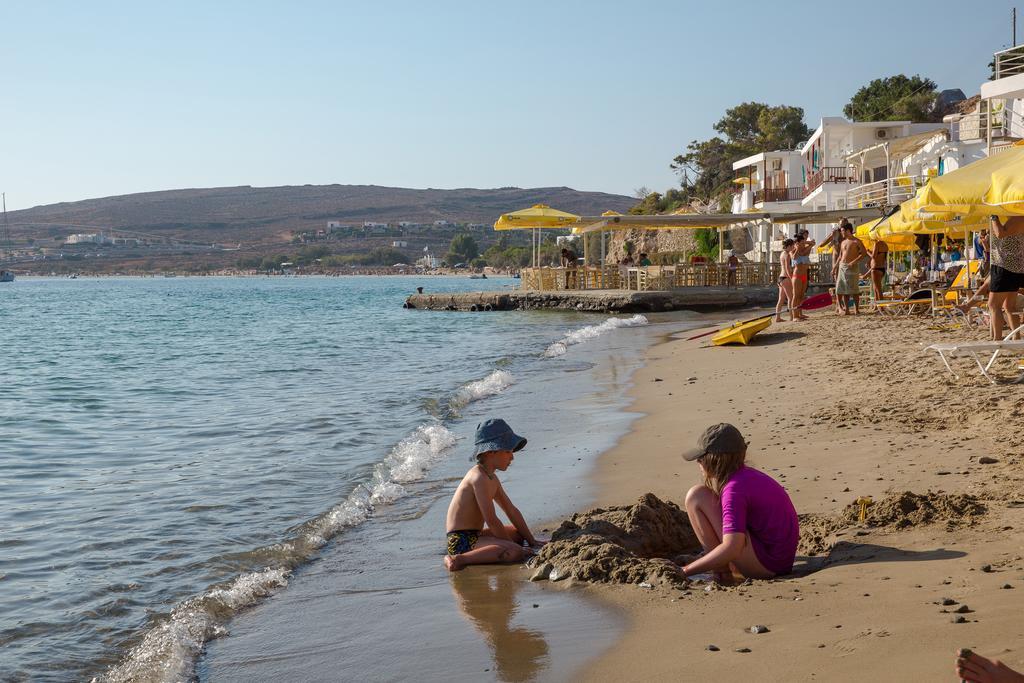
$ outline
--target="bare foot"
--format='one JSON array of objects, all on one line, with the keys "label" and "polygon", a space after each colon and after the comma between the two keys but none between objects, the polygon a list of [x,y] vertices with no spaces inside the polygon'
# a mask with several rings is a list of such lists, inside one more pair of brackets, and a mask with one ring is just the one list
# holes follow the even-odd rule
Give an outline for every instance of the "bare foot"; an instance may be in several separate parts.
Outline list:
[{"label": "bare foot", "polygon": [[784,319],[780,316],[776,316],[774,320],[776,322],[784,322]]},{"label": "bare foot", "polygon": [[1024,683],[1024,675],[1014,671],[998,660],[991,660],[967,650],[959,650],[956,662],[956,673],[962,680],[979,683]]},{"label": "bare foot", "polygon": [[462,564],[458,562],[457,556],[446,555],[444,558],[444,563],[448,571],[453,572],[458,571],[464,568]]}]

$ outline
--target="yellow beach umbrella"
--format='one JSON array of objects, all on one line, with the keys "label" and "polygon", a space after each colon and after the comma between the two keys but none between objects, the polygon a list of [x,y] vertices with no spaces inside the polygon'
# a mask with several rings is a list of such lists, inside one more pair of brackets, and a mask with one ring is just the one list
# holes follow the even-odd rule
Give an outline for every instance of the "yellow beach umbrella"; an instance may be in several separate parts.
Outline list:
[{"label": "yellow beach umbrella", "polygon": [[898,252],[905,251],[913,251],[917,249],[915,237],[913,233],[892,233],[884,228],[876,228],[877,221],[871,221],[857,226],[855,234],[865,245],[868,250],[872,250],[876,241],[881,240],[885,241],[890,251]]},{"label": "yellow beach umbrella", "polygon": [[907,210],[913,212],[917,218],[944,218],[951,214],[983,218],[992,214],[1005,216],[1024,215],[1024,145],[1017,143],[1011,148],[965,166],[955,171],[932,179],[920,189]]},{"label": "yellow beach umbrella", "polygon": [[543,204],[537,204],[529,208],[502,214],[493,226],[495,230],[529,229],[542,228],[567,228],[577,221],[579,216],[555,209]]},{"label": "yellow beach umbrella", "polygon": [[542,204],[536,204],[529,208],[502,214],[493,226],[495,230],[531,229],[535,231],[531,238],[532,255],[531,262],[536,267],[538,263],[540,236],[538,231],[543,228],[568,228],[578,220],[579,216],[551,208],[552,207]]}]

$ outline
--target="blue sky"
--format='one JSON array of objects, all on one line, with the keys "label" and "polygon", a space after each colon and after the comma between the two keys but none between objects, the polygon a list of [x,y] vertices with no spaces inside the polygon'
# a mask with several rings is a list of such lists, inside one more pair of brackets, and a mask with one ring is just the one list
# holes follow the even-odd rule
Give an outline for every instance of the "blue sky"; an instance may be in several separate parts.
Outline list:
[{"label": "blue sky", "polygon": [[873,78],[900,73],[925,75],[944,87],[976,94],[993,53],[1011,44],[1010,3],[984,1],[968,11],[964,2],[719,2],[317,2],[0,2],[5,28],[0,47],[0,190],[7,192],[8,209],[143,191],[235,185],[367,184],[437,188],[565,185],[579,189],[630,194],[641,185],[662,191],[678,182],[667,165],[692,139],[708,137],[725,108],[749,100],[802,106],[812,128],[821,116],[838,115],[855,90]]}]

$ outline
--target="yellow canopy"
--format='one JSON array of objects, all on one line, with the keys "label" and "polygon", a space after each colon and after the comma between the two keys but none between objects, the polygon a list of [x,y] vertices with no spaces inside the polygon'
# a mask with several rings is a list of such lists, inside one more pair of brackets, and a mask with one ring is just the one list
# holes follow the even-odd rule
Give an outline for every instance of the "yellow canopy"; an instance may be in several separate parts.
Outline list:
[{"label": "yellow canopy", "polygon": [[910,233],[917,234],[941,234],[958,239],[965,238],[969,232],[988,229],[987,217],[959,215],[950,213],[927,214],[923,217],[915,215],[915,198],[902,203],[899,211],[874,228],[871,234],[883,237]]},{"label": "yellow canopy", "polygon": [[874,248],[874,243],[879,240],[884,240],[890,251],[896,252],[909,251],[915,251],[917,248],[914,234],[907,233],[901,234],[889,234],[885,235],[877,230],[873,230],[880,221],[872,221],[856,226],[855,235],[862,240],[869,251]]},{"label": "yellow canopy", "polygon": [[557,210],[542,204],[538,204],[529,208],[503,214],[494,225],[495,230],[529,229],[542,228],[568,228],[580,218],[573,214]]},{"label": "yellow canopy", "polygon": [[1024,215],[1024,145],[1019,142],[1010,148],[946,174],[932,179],[919,190],[908,210],[913,212],[915,218],[946,218],[949,213],[979,218],[993,214],[1005,216]]}]

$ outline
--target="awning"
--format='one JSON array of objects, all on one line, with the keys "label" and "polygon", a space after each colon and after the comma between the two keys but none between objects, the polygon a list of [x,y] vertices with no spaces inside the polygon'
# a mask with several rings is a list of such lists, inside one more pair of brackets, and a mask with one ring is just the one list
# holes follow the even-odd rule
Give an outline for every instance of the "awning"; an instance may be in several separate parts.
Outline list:
[{"label": "awning", "polygon": [[880,218],[884,215],[881,208],[859,208],[852,209],[810,212],[754,212],[735,214],[696,214],[596,216],[581,216],[573,227],[575,234],[582,234],[602,230],[646,229],[650,230],[673,229],[729,228],[759,221],[770,221],[776,224],[810,224],[837,223],[844,217],[854,222]]},{"label": "awning", "polygon": [[889,141],[878,143],[849,154],[845,158],[847,162],[859,161],[860,157],[876,150],[884,152],[887,146],[890,159],[893,160],[908,156],[916,152],[938,136],[949,138],[949,129],[938,129],[899,138]]}]

